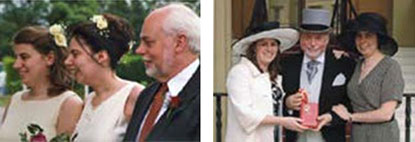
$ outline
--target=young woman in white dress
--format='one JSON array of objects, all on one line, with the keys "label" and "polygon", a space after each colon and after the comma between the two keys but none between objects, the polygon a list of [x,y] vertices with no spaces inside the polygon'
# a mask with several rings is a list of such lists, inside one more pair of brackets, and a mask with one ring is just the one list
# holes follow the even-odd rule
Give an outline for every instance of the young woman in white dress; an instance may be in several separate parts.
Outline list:
[{"label": "young woman in white dress", "polygon": [[68,53],[65,40],[56,40],[57,36],[64,36],[63,29],[59,26],[51,26],[59,30],[53,30],[38,26],[30,26],[22,29],[13,37],[13,50],[16,56],[16,60],[13,67],[19,73],[21,80],[28,88],[18,92],[13,95],[2,120],[4,122],[0,127],[0,141],[20,141],[19,133],[28,132],[27,126],[32,123],[36,124],[44,129],[43,133],[48,141],[49,140],[59,134],[64,133],[70,135],[73,131],[81,113],[83,104],[81,98],[77,96],[74,92],[69,90],[71,81],[68,73],[63,64],[64,60]]},{"label": "young woman in white dress", "polygon": [[85,105],[79,122],[73,135],[74,140],[80,142],[105,141],[121,141],[125,132],[133,111],[134,106],[138,95],[144,87],[140,84],[122,79],[117,76],[115,70],[121,57],[127,52],[131,46],[131,42],[133,38],[133,32],[132,28],[125,19],[119,17],[111,14],[104,14],[102,15],[94,16],[90,21],[86,21],[70,26],[70,30],[69,34],[71,35],[69,44],[70,54],[65,63],[78,82],[90,86],[94,91],[85,97]]}]

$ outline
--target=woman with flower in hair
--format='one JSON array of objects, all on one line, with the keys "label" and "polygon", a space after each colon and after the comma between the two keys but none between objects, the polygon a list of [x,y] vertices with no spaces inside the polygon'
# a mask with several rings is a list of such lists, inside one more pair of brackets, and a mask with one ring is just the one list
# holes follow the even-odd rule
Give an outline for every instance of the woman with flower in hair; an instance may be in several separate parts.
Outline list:
[{"label": "woman with flower in hair", "polygon": [[103,14],[91,18],[91,20],[82,22],[71,26],[70,31],[70,40],[69,44],[70,54],[65,63],[78,82],[90,86],[95,91],[86,96],[85,101],[85,106],[79,122],[73,135],[74,141],[83,141],[88,142],[97,141],[121,141],[131,116],[138,95],[144,87],[140,84],[122,79],[117,76],[115,70],[121,57],[132,47],[133,32],[132,28],[125,19],[119,17],[111,14]]},{"label": "woman with flower in hair", "polygon": [[71,135],[80,116],[82,109],[82,100],[72,91],[70,91],[70,85],[72,81],[63,63],[68,53],[66,45],[66,38],[62,26],[58,25],[54,25],[48,29],[38,26],[33,26],[25,27],[16,34],[13,39],[13,50],[16,56],[16,60],[13,67],[19,73],[21,80],[28,88],[18,92],[13,95],[9,104],[6,109],[3,119],[3,123],[0,128],[0,141],[20,141],[19,133],[23,133],[27,132],[26,127],[31,124],[36,124],[43,128],[43,133],[48,140],[57,135],[63,133]]}]

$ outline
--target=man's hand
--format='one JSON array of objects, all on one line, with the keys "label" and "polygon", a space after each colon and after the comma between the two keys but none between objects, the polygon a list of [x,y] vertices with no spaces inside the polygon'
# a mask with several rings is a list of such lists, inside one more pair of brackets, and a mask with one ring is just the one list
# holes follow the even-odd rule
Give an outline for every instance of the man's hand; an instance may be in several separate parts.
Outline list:
[{"label": "man's hand", "polygon": [[318,124],[319,125],[315,128],[311,130],[313,131],[320,131],[320,130],[322,127],[330,122],[331,122],[332,118],[333,117],[329,114],[327,113],[325,114],[324,114],[320,116],[317,118]]},{"label": "man's hand", "polygon": [[294,94],[290,96],[287,98],[285,103],[288,109],[297,110],[297,111],[300,110],[301,100],[302,102],[303,96],[299,93],[295,93],[297,94]]}]

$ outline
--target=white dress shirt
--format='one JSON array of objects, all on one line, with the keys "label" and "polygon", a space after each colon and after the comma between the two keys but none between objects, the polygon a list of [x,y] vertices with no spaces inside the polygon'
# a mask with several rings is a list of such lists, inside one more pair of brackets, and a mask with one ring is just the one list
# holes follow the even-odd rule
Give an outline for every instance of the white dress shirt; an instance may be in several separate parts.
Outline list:
[{"label": "white dress shirt", "polygon": [[307,78],[307,72],[306,74],[307,68],[307,63],[312,60],[308,57],[309,56],[304,55],[301,72],[300,83],[300,88],[304,88],[308,93],[311,96],[308,96],[309,102],[313,102],[318,103],[322,84],[323,73],[324,69],[325,53],[324,51],[316,60],[320,63],[317,65],[317,69],[318,71],[310,83]]},{"label": "white dress shirt", "polygon": [[[186,84],[197,70],[200,64],[200,60],[198,58],[171,79],[167,81],[167,84],[168,90],[165,95],[166,96],[164,99],[163,104],[155,121],[153,125],[155,125],[168,108],[171,98],[177,96],[184,87]],[[140,131],[138,132],[137,139],[140,137],[142,128],[143,128],[145,122],[149,112],[148,110],[140,126]],[[152,106],[148,107],[151,108],[151,107]]]},{"label": "white dress shirt", "polygon": [[196,71],[198,69],[200,62],[199,64],[199,59],[197,59],[194,61],[188,66],[175,76],[167,82],[168,90],[168,92],[166,92],[166,96],[162,107],[155,122],[157,122],[162,115],[168,108],[171,98],[177,96]]},{"label": "white dress shirt", "polygon": [[[307,63],[311,61],[311,60],[308,56],[304,55],[301,72],[300,83],[300,88],[303,88],[308,92],[309,96],[308,95],[309,102],[318,103],[319,103],[319,98],[321,90],[322,84],[323,74],[324,70],[325,52],[323,52],[320,56],[315,59],[320,64],[317,64],[317,72],[311,82],[308,81],[307,75],[306,70],[307,72]],[[324,139],[320,131],[318,132],[308,130],[298,134],[298,137],[296,142],[324,142]]]}]

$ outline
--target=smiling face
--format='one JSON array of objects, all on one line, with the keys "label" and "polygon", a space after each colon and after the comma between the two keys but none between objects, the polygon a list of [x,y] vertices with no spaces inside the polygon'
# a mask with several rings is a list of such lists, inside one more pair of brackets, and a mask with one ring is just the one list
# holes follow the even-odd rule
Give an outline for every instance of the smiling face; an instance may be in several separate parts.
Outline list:
[{"label": "smiling face", "polygon": [[301,33],[300,40],[301,49],[305,54],[307,56],[311,59],[317,59],[321,54],[325,52],[329,41],[329,33]]},{"label": "smiling face", "polygon": [[[100,67],[100,65],[95,61],[94,61],[90,55],[92,52],[89,48],[87,44],[80,38],[79,39],[80,43],[77,41],[75,37],[70,41],[69,48],[70,55],[69,53],[69,55],[64,62],[68,69],[71,74],[74,75],[75,79],[79,82],[83,84],[89,84],[90,78],[94,77],[97,72],[96,69]],[[84,47],[85,49],[82,48]]]},{"label": "smiling face", "polygon": [[48,57],[41,54],[37,51],[35,49],[31,44],[16,44],[13,49],[14,53],[16,56],[16,60],[14,64],[13,63],[13,68],[17,71],[20,76],[23,83],[30,87],[42,81],[46,81],[48,80],[49,72],[49,68],[53,63],[53,58],[48,58]]},{"label": "smiling face", "polygon": [[158,15],[149,15],[144,22],[140,37],[141,41],[139,47],[134,52],[142,56],[146,69],[146,74],[157,79],[160,78],[167,78],[171,74],[174,63],[175,52],[173,47],[175,44],[174,39],[173,41],[174,36],[166,34],[163,30],[162,25],[163,19],[162,19],[164,15],[156,14]]},{"label": "smiling face", "polygon": [[356,45],[356,46],[358,50],[364,57],[368,57],[372,55],[376,52],[380,52],[378,48],[378,37],[376,33],[364,31],[360,31],[356,33],[355,41]]},{"label": "smiling face", "polygon": [[268,66],[274,59],[279,49],[279,46],[276,40],[275,39],[271,39],[267,38],[265,39],[261,39],[257,41],[255,45],[256,51],[256,59],[259,65],[260,64],[266,66]]}]

